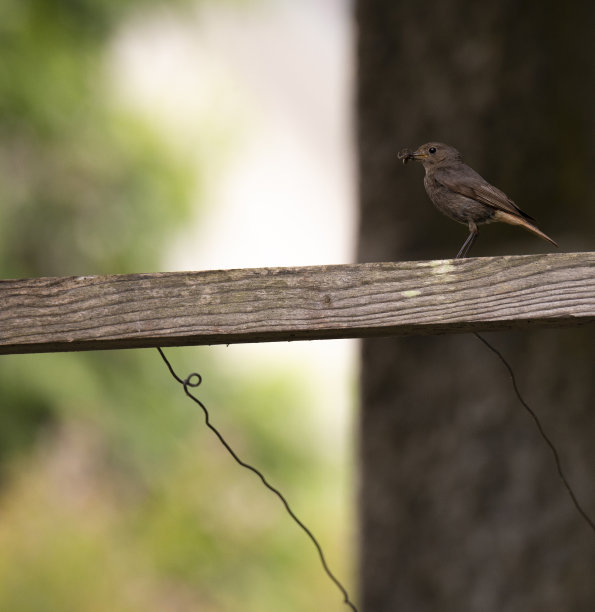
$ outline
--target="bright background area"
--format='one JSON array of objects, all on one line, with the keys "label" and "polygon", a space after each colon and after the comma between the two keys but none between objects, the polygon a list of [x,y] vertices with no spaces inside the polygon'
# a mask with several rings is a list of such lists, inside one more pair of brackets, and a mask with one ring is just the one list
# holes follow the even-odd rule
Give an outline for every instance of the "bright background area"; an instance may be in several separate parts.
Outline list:
[{"label": "bright background area", "polygon": [[165,262],[171,269],[195,269],[273,266],[296,266],[349,262],[353,256],[355,206],[351,124],[351,23],[347,2],[340,0],[279,1],[252,2],[245,6],[209,5],[197,10],[195,20],[164,11],[142,16],[126,25],[114,43],[112,65],[116,87],[123,101],[155,122],[171,142],[197,163],[197,176],[209,162],[207,209],[198,213]]}]

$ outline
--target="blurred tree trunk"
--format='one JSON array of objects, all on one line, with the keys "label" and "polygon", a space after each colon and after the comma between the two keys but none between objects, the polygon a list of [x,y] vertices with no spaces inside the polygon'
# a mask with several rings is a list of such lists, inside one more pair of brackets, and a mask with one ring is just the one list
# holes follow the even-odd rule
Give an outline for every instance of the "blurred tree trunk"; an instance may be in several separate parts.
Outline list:
[{"label": "blurred tree trunk", "polygon": [[[595,609],[595,536],[577,513],[558,478],[552,455],[514,394],[509,377],[494,355],[471,334],[439,337],[365,340],[362,350],[362,492],[362,598],[364,611],[586,611]],[[397,150],[437,139],[459,148],[466,162],[511,196],[565,250],[591,249],[595,219],[592,182],[595,171],[595,102],[594,3],[475,3],[458,1],[432,4],[394,0],[360,0],[355,4],[358,33],[357,111],[361,202],[359,261],[442,258],[455,256],[468,231],[437,213],[423,192],[423,169],[414,163],[403,167],[396,159]],[[586,510],[595,516],[595,386],[593,378],[595,336],[593,326],[579,329],[525,331],[485,334],[510,360],[524,394],[557,445],[568,476]],[[484,227],[474,248],[473,256],[551,251],[549,245],[521,229],[499,225]]]}]

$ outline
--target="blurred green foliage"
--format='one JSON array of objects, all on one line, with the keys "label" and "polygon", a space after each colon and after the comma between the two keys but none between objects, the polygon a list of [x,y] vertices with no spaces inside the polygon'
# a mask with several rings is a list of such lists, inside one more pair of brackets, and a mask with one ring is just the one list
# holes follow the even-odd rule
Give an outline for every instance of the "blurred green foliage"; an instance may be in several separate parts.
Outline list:
[{"label": "blurred green foliage", "polygon": [[[200,610],[205,612],[342,609],[340,595],[323,575],[314,548],[254,476],[238,467],[204,426],[202,413],[186,398],[154,351],[116,351],[100,353],[0,356],[0,610],[47,612]],[[190,214],[190,195],[196,191],[197,170],[164,143],[152,126],[121,107],[111,98],[105,70],[105,51],[115,30],[129,14],[159,5],[158,0],[4,0],[0,9],[0,277],[18,277],[156,271],[162,250]],[[280,374],[265,373],[260,381],[219,370],[208,349],[169,350],[182,375],[199,366],[206,381],[198,392],[215,414],[213,418],[243,457],[262,467],[319,536],[337,572],[343,577],[351,569],[347,556],[337,550],[350,514],[337,500],[346,497],[345,473],[332,463],[309,429],[313,416],[307,392]],[[304,511],[311,507],[332,509],[312,517]],[[189,0],[168,1],[168,7],[190,5]]]},{"label": "blurred green foliage", "polygon": [[187,214],[190,174],[182,159],[169,152],[149,125],[122,111],[111,101],[104,71],[104,54],[111,30],[128,9],[154,3],[149,0],[52,2],[39,0],[11,0],[3,6],[0,21],[0,224],[0,271],[3,276],[59,275],[151,270],[156,265],[161,246]]}]

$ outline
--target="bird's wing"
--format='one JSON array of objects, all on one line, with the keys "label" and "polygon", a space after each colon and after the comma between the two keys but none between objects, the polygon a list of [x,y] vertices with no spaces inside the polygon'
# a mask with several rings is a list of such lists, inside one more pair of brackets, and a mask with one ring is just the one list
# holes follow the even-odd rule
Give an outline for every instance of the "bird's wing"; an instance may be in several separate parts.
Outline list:
[{"label": "bird's wing", "polygon": [[473,199],[499,210],[531,220],[535,220],[523,211],[502,191],[490,184],[471,168],[463,164],[450,168],[437,169],[434,174],[434,178],[439,182],[452,191]]}]

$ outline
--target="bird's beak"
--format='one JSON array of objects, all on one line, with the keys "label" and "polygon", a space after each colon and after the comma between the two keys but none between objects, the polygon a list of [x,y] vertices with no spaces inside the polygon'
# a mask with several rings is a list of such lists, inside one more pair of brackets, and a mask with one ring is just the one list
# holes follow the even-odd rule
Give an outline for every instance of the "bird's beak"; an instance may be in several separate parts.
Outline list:
[{"label": "bird's beak", "polygon": [[428,157],[428,154],[426,153],[422,153],[418,151],[416,151],[412,153],[412,155],[413,159],[418,160],[416,161],[422,160]]}]

